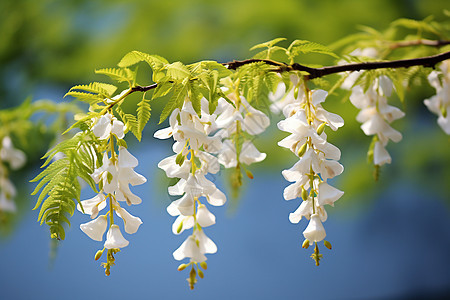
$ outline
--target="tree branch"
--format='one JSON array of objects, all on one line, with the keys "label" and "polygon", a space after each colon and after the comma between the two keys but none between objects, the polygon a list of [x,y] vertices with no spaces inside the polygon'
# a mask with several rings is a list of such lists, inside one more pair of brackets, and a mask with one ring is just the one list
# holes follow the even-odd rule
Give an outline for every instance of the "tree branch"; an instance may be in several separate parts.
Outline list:
[{"label": "tree branch", "polygon": [[406,68],[414,66],[421,66],[434,68],[436,64],[445,60],[450,59],[450,51],[435,55],[431,56],[412,59],[398,60],[378,62],[366,62],[362,63],[341,65],[318,68],[311,68],[295,63],[290,66],[293,70],[304,71],[309,73],[308,78],[310,79],[317,78],[332,74],[349,71],[371,70],[375,69],[392,68]]},{"label": "tree branch", "polygon": [[[450,51],[436,55],[412,59],[399,60],[375,62],[369,62],[350,64],[331,66],[316,68],[309,67],[296,63],[290,65],[272,60],[260,59],[251,59],[239,61],[235,60],[231,62],[223,63],[221,64],[231,70],[235,70],[242,66],[253,63],[262,62],[277,67],[279,67],[273,71],[278,72],[284,72],[293,70],[306,72],[308,73],[307,78],[312,79],[338,73],[351,71],[370,70],[388,68],[406,68],[414,66],[421,66],[434,68],[436,64],[445,60],[450,59]],[[157,83],[146,86],[136,86],[132,87],[131,92],[145,92],[157,88]]]},{"label": "tree branch", "polygon": [[429,46],[434,47],[439,47],[437,48],[450,44],[450,40],[438,40],[418,39],[420,40],[403,41],[395,42],[390,45],[389,48],[394,49],[400,48],[401,47],[405,47],[421,45]]}]

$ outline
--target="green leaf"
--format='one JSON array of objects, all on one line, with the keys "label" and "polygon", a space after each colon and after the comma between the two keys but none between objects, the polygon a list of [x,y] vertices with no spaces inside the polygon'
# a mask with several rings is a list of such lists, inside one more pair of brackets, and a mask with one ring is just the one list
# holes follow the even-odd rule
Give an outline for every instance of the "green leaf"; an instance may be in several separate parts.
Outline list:
[{"label": "green leaf", "polygon": [[141,139],[141,131],[139,131],[137,118],[134,115],[125,113],[119,106],[116,106],[116,111],[119,115],[126,126],[127,130],[131,131],[140,142]]},{"label": "green leaf", "polygon": [[182,81],[187,78],[190,78],[191,74],[189,70],[185,65],[180,62],[176,62],[167,66],[167,76],[174,80],[175,81]]},{"label": "green leaf", "polygon": [[282,41],[286,40],[286,38],[278,38],[262,43],[256,45],[251,48],[250,47],[250,51],[261,48],[270,48],[274,46],[276,44]]},{"label": "green leaf", "polygon": [[324,54],[332,56],[336,58],[340,58],[335,54],[327,47],[323,45],[316,43],[304,40],[294,40],[288,48],[287,51],[288,57],[293,60],[295,57],[301,54],[314,53]]},{"label": "green leaf", "polygon": [[76,206],[75,202],[80,203],[80,195],[81,187],[77,180],[80,177],[90,184],[96,192],[95,183],[91,177],[95,165],[94,156],[91,152],[95,141],[91,136],[92,133],[78,133],[71,139],[62,142],[56,146],[45,155],[47,159],[44,165],[45,167],[56,153],[61,152],[65,157],[54,161],[41,173],[31,181],[40,181],[32,194],[36,194],[40,189],[41,191],[34,209],[40,208],[38,219],[42,225],[44,222],[49,225],[52,238],[65,239],[64,224],[71,225],[67,216],[73,215]]},{"label": "green leaf", "polygon": [[118,82],[122,82],[126,81],[131,83],[134,79],[135,75],[134,76],[134,72],[127,68],[104,68],[102,69],[95,70],[96,75],[97,74],[101,74],[109,76],[112,80],[114,80]]},{"label": "green leaf", "polygon": [[198,85],[198,81],[194,81],[190,82],[190,100],[195,111],[200,118],[201,116],[201,99],[203,98],[203,94],[202,94]]},{"label": "green leaf", "polygon": [[69,92],[77,90],[80,90],[92,93],[97,94],[104,97],[104,98],[108,98],[112,96],[117,89],[117,87],[113,85],[104,83],[94,82],[87,85],[77,85],[73,87],[69,90]]},{"label": "green leaf", "polygon": [[181,108],[187,95],[188,90],[187,86],[187,82],[184,83],[175,85],[174,91],[171,98],[169,100],[165,106],[161,114],[159,124],[160,124],[172,113],[174,109],[178,107]]},{"label": "green leaf", "polygon": [[145,126],[148,122],[151,116],[151,111],[150,100],[147,99],[146,100],[144,96],[141,101],[138,104],[137,112],[138,130],[141,134]]},{"label": "green leaf", "polygon": [[158,82],[157,86],[153,93],[152,98],[153,99],[154,99],[165,96],[166,95],[172,90],[173,86],[173,82],[169,81],[169,80],[168,76],[167,79],[163,80]]},{"label": "green leaf", "polygon": [[104,98],[99,96],[96,94],[87,93],[83,92],[74,91],[70,91],[64,95],[64,97],[69,96],[70,96],[74,97],[83,102],[86,102],[90,104],[91,105],[102,101]]}]

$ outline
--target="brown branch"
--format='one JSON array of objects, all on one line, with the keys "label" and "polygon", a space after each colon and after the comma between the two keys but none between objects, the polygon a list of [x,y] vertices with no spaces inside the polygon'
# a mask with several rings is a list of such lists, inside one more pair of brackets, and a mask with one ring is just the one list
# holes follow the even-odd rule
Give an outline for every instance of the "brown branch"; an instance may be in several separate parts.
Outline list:
[{"label": "brown branch", "polygon": [[445,60],[450,59],[450,51],[432,56],[418,58],[412,59],[398,60],[378,62],[369,62],[332,66],[325,67],[319,68],[312,68],[308,67],[295,63],[289,67],[293,70],[302,71],[309,73],[308,78],[310,79],[322,77],[327,75],[349,71],[372,70],[376,69],[391,68],[406,68],[414,66],[421,66],[434,68],[436,64]]},{"label": "brown branch", "polygon": [[402,41],[392,43],[389,47],[391,49],[396,49],[402,47],[407,47],[421,45],[429,46],[438,48],[450,44],[450,40],[438,40],[418,39],[420,40]]},{"label": "brown branch", "polygon": [[[242,66],[253,63],[263,62],[269,65],[275,66],[279,68],[272,70],[276,72],[297,71],[308,72],[307,78],[312,79],[343,72],[351,71],[370,70],[388,68],[406,68],[414,66],[421,66],[433,68],[436,64],[445,60],[450,59],[450,51],[436,55],[412,59],[399,60],[375,62],[369,62],[350,64],[331,66],[316,68],[309,67],[296,63],[289,65],[271,60],[259,59],[251,59],[239,61],[235,60],[231,62],[223,63],[221,64],[231,70],[235,70]],[[146,86],[136,86],[132,87],[131,92],[145,92],[157,88],[157,83]]]}]

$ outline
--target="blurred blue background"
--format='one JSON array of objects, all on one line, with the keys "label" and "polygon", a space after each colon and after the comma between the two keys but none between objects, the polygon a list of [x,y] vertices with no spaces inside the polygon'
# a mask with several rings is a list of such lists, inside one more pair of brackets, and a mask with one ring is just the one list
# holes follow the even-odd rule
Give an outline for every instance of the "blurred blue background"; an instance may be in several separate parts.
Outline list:
[{"label": "blurred blue background", "polygon": [[[164,211],[171,200],[165,191],[170,182],[155,165],[170,154],[170,141],[153,141],[154,123],[145,130],[144,142],[137,144],[134,137],[128,137],[130,152],[141,161],[136,170],[148,178],[148,184],[132,188],[144,200],[141,205],[129,209],[131,213],[140,217],[144,223],[136,234],[125,236],[131,243],[119,254],[109,277],[105,276],[102,267],[92,258],[101,245],[91,240],[79,230],[78,225],[89,219],[76,211],[66,237],[53,254],[47,228],[36,222],[37,212],[31,210],[37,197],[28,196],[34,185],[27,182],[38,173],[39,162],[31,160],[27,169],[12,175],[19,192],[19,213],[3,232],[0,241],[0,299],[74,299],[142,297],[146,299],[275,299],[444,299],[450,296],[450,198],[450,140],[437,126],[435,117],[424,108],[421,101],[434,93],[428,86],[407,92],[406,119],[394,123],[394,127],[402,131],[404,138],[399,144],[390,144],[388,148],[394,164],[383,167],[380,182],[374,182],[364,156],[371,139],[364,136],[354,118],[357,112],[348,102],[341,101],[345,94],[340,93],[330,98],[327,108],[345,117],[346,125],[336,134],[330,134],[331,141],[343,151],[341,162],[347,170],[332,183],[346,192],[333,208],[328,209],[329,218],[325,224],[328,239],[333,245],[333,250],[321,249],[324,257],[319,268],[309,257],[313,249],[301,249],[305,220],[297,225],[289,223],[288,214],[297,208],[299,201],[284,202],[282,192],[287,183],[280,172],[295,163],[291,153],[278,149],[273,141],[282,137],[274,127],[255,141],[259,149],[268,153],[267,162],[252,168],[256,179],[248,180],[239,200],[229,199],[228,206],[211,208],[217,217],[217,224],[207,229],[207,234],[218,244],[218,254],[208,256],[208,270],[192,292],[186,283],[187,272],[178,272],[172,253],[186,237],[171,234],[172,218]],[[127,1],[117,0],[103,1],[5,0],[0,3],[0,108],[16,106],[31,94],[35,99],[50,98],[60,103],[65,92],[73,85],[100,79],[92,73],[94,69],[114,66],[126,52],[135,50],[162,55],[172,61],[178,60],[188,63],[204,59],[223,61],[250,57],[249,49],[252,45],[278,37],[310,40],[327,45],[355,31],[358,24],[369,25],[381,30],[400,17],[421,19],[431,14],[443,19],[442,9],[449,8],[447,1],[270,1]],[[224,171],[211,179],[225,190]],[[86,188],[81,199],[91,198],[92,193]],[[271,116],[272,125],[278,121],[277,116]],[[159,108],[156,104],[153,112],[156,117]]]}]

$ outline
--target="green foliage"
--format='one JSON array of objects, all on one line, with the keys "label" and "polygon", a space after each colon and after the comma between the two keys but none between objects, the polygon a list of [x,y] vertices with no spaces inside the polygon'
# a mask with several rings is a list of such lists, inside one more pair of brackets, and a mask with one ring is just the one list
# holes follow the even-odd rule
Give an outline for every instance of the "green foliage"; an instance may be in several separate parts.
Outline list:
[{"label": "green foliage", "polygon": [[104,83],[94,82],[87,85],[77,85],[71,88],[68,93],[66,93],[64,97],[69,96],[73,96],[81,101],[86,102],[92,105],[96,104],[102,101],[106,98],[111,98],[114,93],[117,89],[117,87],[113,85]]},{"label": "green foliage", "polygon": [[[96,191],[95,183],[90,175],[94,171],[96,158],[98,155],[94,149],[95,140],[90,133],[79,132],[73,138],[62,142],[48,152],[43,158],[47,158],[42,167],[48,167],[32,180],[32,182],[40,181],[31,195],[34,195],[41,191],[34,209],[40,208],[38,219],[42,225],[45,222],[50,228],[51,238],[64,239],[65,235],[64,224],[70,225],[69,217],[73,215],[76,205],[74,201],[80,202],[80,195],[81,187],[78,181],[78,176],[89,184]],[[59,159],[55,159],[56,154],[64,156]]]},{"label": "green foliage", "polygon": [[290,45],[287,50],[286,53],[290,61],[294,61],[294,59],[298,56],[302,54],[314,53],[323,54],[331,56],[335,58],[339,58],[336,54],[332,52],[329,48],[323,45],[317,43],[304,40],[294,40]]},{"label": "green foliage", "polygon": [[146,99],[144,94],[143,98],[142,99],[138,104],[137,113],[138,131],[139,135],[138,139],[140,142],[141,138],[142,132],[145,126],[148,122],[151,116],[151,111],[150,100]]},{"label": "green foliage", "polygon": [[96,74],[103,74],[108,76],[113,80],[118,82],[122,82],[126,81],[127,82],[131,85],[135,80],[136,73],[132,71],[128,68],[105,68],[96,70],[95,71]]},{"label": "green foliage", "polygon": [[258,62],[245,65],[239,69],[238,73],[241,80],[240,88],[244,96],[249,103],[255,101],[259,105],[264,103],[267,99],[268,92],[272,91],[273,92],[276,88],[281,79],[276,73],[271,71],[275,68],[262,62]]},{"label": "green foliage", "polygon": [[283,38],[278,38],[262,43],[256,45],[249,49],[251,51],[262,48],[268,48],[254,55],[254,58],[259,59],[270,59],[274,53],[278,52],[279,51],[284,52],[287,50],[286,49],[282,47],[276,46],[275,45],[287,39]]}]

